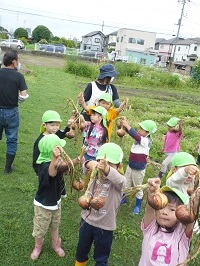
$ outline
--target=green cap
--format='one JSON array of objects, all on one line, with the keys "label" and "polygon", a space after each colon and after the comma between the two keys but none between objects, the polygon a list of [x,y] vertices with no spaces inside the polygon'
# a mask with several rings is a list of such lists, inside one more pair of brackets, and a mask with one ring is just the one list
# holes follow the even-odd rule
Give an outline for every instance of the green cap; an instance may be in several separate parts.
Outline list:
[{"label": "green cap", "polygon": [[169,119],[167,123],[168,126],[171,127],[175,127],[177,124],[179,120],[179,118],[173,117]]},{"label": "green cap", "polygon": [[105,128],[107,125],[107,111],[104,107],[98,106],[96,107],[92,110],[102,115],[103,119],[103,124]]},{"label": "green cap", "polygon": [[175,188],[172,188],[168,186],[163,186],[161,189],[162,192],[167,191],[165,192],[170,191],[171,191],[175,193],[181,200],[185,205],[188,201],[189,197],[190,196],[188,196],[185,194],[184,194],[179,190]]},{"label": "green cap", "polygon": [[190,154],[186,152],[179,152],[177,153],[172,157],[171,164],[173,167],[178,166],[197,165],[196,164],[196,162],[193,156]]},{"label": "green cap", "polygon": [[52,152],[56,145],[57,146],[64,147],[66,143],[66,141],[62,139],[60,139],[57,135],[53,134],[48,134],[50,135],[45,135],[39,142],[38,146],[40,153],[40,154],[36,162],[38,164],[40,164],[44,162],[50,162],[52,158]]},{"label": "green cap", "polygon": [[107,102],[112,103],[112,96],[108,93],[104,93],[100,95],[102,96],[99,97],[99,102],[101,100],[105,100]]},{"label": "green cap", "polygon": [[150,136],[152,139],[153,133],[154,135],[157,130],[157,127],[155,122],[151,120],[145,120],[140,123],[137,124],[139,124],[141,128],[150,133]]},{"label": "green cap", "polygon": [[[62,121],[59,114],[55,111],[49,110],[45,112],[42,117],[42,123],[53,122],[62,122]],[[45,132],[45,127],[44,129],[43,123],[40,128],[40,132],[42,133]]]},{"label": "green cap", "polygon": [[110,142],[102,145],[98,151],[96,159],[98,159],[97,160],[106,158],[107,161],[111,163],[116,164],[121,163],[123,158],[123,152],[120,146],[114,143]]}]

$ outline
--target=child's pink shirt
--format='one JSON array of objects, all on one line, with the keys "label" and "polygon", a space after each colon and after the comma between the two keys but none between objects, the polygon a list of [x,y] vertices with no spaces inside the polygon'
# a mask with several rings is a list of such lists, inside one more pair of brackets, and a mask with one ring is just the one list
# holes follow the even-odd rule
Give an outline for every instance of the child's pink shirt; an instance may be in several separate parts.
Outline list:
[{"label": "child's pink shirt", "polygon": [[167,153],[172,153],[176,152],[180,150],[180,141],[182,137],[182,132],[174,132],[168,131],[165,137],[164,138],[164,152]]},{"label": "child's pink shirt", "polygon": [[189,252],[190,239],[186,237],[182,223],[178,223],[174,230],[170,233],[163,228],[160,230],[157,225],[156,220],[153,220],[151,224],[146,228],[144,230],[144,225],[142,220],[141,228],[143,231],[143,236],[144,236],[142,244],[142,254],[140,259],[139,266],[175,266],[179,263],[183,262],[186,258]]}]

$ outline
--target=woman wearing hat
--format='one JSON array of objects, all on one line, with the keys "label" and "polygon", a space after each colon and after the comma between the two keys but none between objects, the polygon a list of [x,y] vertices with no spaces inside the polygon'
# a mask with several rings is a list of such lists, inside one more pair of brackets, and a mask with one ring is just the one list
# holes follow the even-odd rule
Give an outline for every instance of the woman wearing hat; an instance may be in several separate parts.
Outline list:
[{"label": "woman wearing hat", "polygon": [[[112,100],[114,104],[115,108],[120,106],[120,102],[118,93],[116,87],[112,84],[110,84],[114,78],[115,77],[119,74],[116,70],[115,72],[114,66],[111,64],[104,64],[100,69],[100,73],[97,78],[97,80],[89,83],[86,88],[84,92],[84,98],[87,105],[90,106],[97,105],[97,102],[100,96],[103,92],[107,92],[108,93],[112,96]],[[88,117],[84,114],[85,119],[89,121],[90,119],[88,115]]]}]

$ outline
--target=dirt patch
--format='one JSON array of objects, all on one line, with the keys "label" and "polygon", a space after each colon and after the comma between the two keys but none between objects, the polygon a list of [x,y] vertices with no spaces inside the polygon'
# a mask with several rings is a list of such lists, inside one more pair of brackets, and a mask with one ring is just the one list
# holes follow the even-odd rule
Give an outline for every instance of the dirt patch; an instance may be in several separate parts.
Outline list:
[{"label": "dirt patch", "polygon": [[22,65],[26,66],[30,65],[43,66],[52,67],[56,67],[61,68],[59,67],[64,67],[66,60],[63,58],[51,56],[42,56],[27,54],[20,53],[19,56],[20,61]]}]

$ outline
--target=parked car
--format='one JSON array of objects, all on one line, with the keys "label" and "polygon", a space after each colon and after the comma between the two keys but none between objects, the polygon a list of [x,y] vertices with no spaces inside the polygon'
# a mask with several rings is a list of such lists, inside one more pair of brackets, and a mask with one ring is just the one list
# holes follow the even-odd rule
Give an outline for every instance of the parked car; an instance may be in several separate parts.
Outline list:
[{"label": "parked car", "polygon": [[88,49],[87,50],[83,50],[78,52],[78,56],[85,57],[100,58],[109,56],[108,55],[108,54],[103,52],[95,51]]},{"label": "parked car", "polygon": [[47,45],[45,44],[40,44],[39,47],[40,51],[46,51],[46,49]]},{"label": "parked car", "polygon": [[61,53],[65,53],[66,49],[66,46],[62,44],[40,44],[39,50],[40,49],[41,51],[52,52]]},{"label": "parked car", "polygon": [[20,49],[24,49],[25,47],[24,43],[20,40],[16,39],[5,39],[7,40],[3,40],[1,43],[1,46],[3,46],[15,48]]}]

